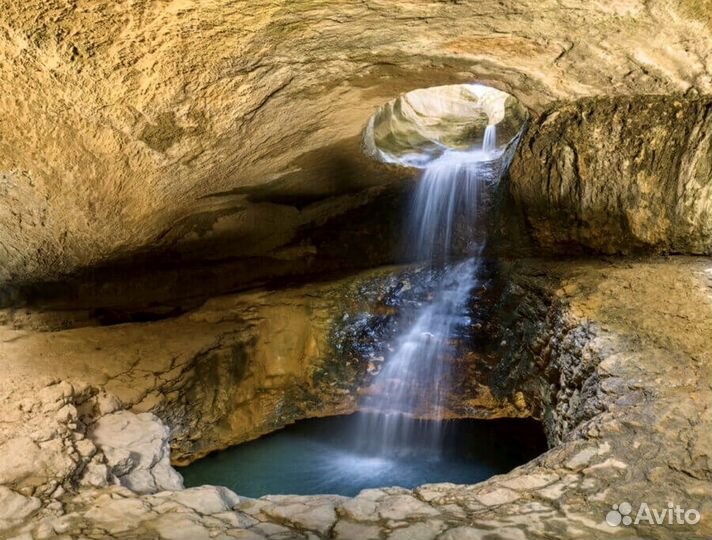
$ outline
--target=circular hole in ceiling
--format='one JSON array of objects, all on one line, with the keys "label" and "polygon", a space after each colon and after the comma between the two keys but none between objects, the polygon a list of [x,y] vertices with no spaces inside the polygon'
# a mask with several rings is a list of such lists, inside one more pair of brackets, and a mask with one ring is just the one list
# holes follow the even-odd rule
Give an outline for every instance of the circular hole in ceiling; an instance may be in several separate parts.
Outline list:
[{"label": "circular hole in ceiling", "polygon": [[530,114],[517,98],[505,92],[479,84],[458,84],[418,89],[404,94],[382,105],[371,117],[364,133],[364,146],[368,154],[380,161],[418,168],[422,168],[448,151],[489,150],[495,156],[500,155],[515,143]]}]

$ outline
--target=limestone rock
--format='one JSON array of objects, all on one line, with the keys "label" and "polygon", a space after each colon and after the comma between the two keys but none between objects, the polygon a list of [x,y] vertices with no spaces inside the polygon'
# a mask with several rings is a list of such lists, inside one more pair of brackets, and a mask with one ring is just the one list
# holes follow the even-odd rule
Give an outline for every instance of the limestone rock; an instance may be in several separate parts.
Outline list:
[{"label": "limestone rock", "polygon": [[26,519],[40,508],[41,504],[40,499],[33,497],[25,497],[15,492],[4,486],[0,486],[0,530],[7,527],[3,525],[17,524]]},{"label": "limestone rock", "polygon": [[505,145],[519,134],[529,117],[527,110],[510,94],[488,87],[475,84],[439,86],[411,91],[381,106],[371,118],[364,132],[364,147],[372,157],[385,162],[417,167],[439,155],[444,148],[466,149],[482,145],[485,129],[489,125],[496,126],[500,144]]},{"label": "limestone rock", "polygon": [[156,495],[156,501],[163,499],[183,505],[201,514],[218,514],[232,510],[238,503],[241,500],[227,488],[216,486],[204,486],[202,487],[183,490],[176,493],[170,492],[163,492]]},{"label": "limestone rock", "polygon": [[89,462],[82,472],[81,483],[82,485],[94,487],[105,487],[109,485],[109,479],[113,477],[108,466],[100,460],[99,456],[96,458]]},{"label": "limestone rock", "polygon": [[[500,292],[492,322],[495,327],[493,346],[506,341],[490,383],[493,394],[521,394],[541,413],[552,448],[540,457],[512,471],[473,485],[432,484],[413,490],[394,488],[365,490],[354,498],[327,496],[270,496],[255,500],[240,498],[224,488],[210,487],[142,495],[122,486],[71,489],[36,513],[28,513],[16,536],[29,533],[33,538],[74,537],[102,540],[107,537],[154,538],[264,538],[361,540],[373,535],[382,538],[486,539],[495,535],[510,539],[547,538],[581,539],[636,536],[660,540],[710,537],[712,529],[705,519],[694,525],[668,524],[625,528],[608,525],[604,519],[614,503],[647,504],[663,510],[673,494],[676,503],[708,515],[712,510],[709,444],[712,354],[709,337],[712,319],[709,260],[676,258],[629,261],[500,261],[499,273],[510,283],[496,285]],[[160,457],[162,444],[145,441],[165,438],[165,430],[147,413],[128,420],[128,412],[109,415],[105,429],[106,441],[131,439]],[[82,410],[75,390],[66,395],[62,388],[49,388],[44,394],[54,396],[39,407],[23,407],[24,422],[43,434],[57,431],[57,412],[69,403]],[[34,512],[37,501],[1,490],[25,512]],[[7,388],[8,382],[26,363],[0,377],[0,384]],[[151,436],[134,436],[130,426],[138,425]],[[73,335],[60,332],[56,343]],[[204,311],[200,317],[215,317],[214,311]],[[152,338],[161,335],[151,324]],[[95,458],[104,452],[99,442]],[[566,285],[570,293],[558,294]]]},{"label": "limestone rock", "polygon": [[381,518],[399,521],[411,518],[430,516],[437,515],[438,511],[433,508],[429,505],[408,494],[396,495],[388,496],[380,500],[378,504],[377,511]]},{"label": "limestone rock", "polygon": [[638,97],[592,98],[555,106],[533,122],[510,168],[509,190],[536,242],[546,250],[569,254],[576,251],[596,251],[610,254],[652,252],[712,254],[712,100],[708,98],[690,99],[677,96],[636,96]]},{"label": "limestone rock", "polygon": [[163,490],[176,490],[182,488],[182,477],[170,466],[169,443],[169,429],[154,415],[150,413],[135,414],[128,411],[121,411],[101,417],[90,429],[89,437],[105,455],[110,472],[123,485],[138,493],[151,493]]},{"label": "limestone rock", "polygon": [[[712,91],[709,60],[711,48],[709,4],[701,1],[631,0],[619,2],[520,0],[515,5],[494,0],[465,0],[454,2],[324,2],[301,9],[291,0],[251,2],[249,11],[232,5],[162,4],[139,0],[129,8],[109,0],[92,1],[92,10],[59,0],[1,1],[0,6],[0,54],[4,60],[0,95],[23,97],[2,101],[0,135],[0,279],[26,280],[54,278],[80,268],[129,257],[149,248],[177,251],[182,260],[201,260],[196,254],[233,255],[257,272],[256,257],[273,272],[282,265],[297,273],[311,248],[290,242],[300,228],[342,213],[362,202],[353,193],[374,184],[366,173],[343,180],[344,170],[363,166],[357,137],[374,109],[404,91],[447,83],[480,81],[508,91],[537,113],[555,100],[597,95]],[[238,277],[243,283],[255,278],[247,272]],[[170,286],[156,278],[156,289]]]},{"label": "limestone rock", "polygon": [[80,410],[90,397],[91,389],[79,383],[75,386],[67,382],[39,375],[27,379],[15,378],[21,369],[1,383],[0,406],[8,414],[2,414],[4,421],[0,426],[0,454],[4,458],[0,462],[0,483],[26,495],[49,496],[61,487],[72,483],[78,470],[88,462],[93,451],[84,439]]},{"label": "limestone rock", "polygon": [[340,520],[334,528],[334,535],[337,540],[349,540],[358,538],[364,540],[380,540],[380,530],[377,526],[354,523],[343,520]]},{"label": "limestone rock", "polygon": [[445,524],[441,521],[435,520],[431,520],[425,523],[416,523],[400,528],[393,530],[388,536],[388,540],[434,540],[442,530]]},{"label": "limestone rock", "polygon": [[301,529],[312,530],[325,536],[337,521],[336,506],[346,498],[334,496],[296,497],[292,496],[266,496],[263,500],[270,504],[261,506],[260,511],[266,515],[288,523]]},{"label": "limestone rock", "polygon": [[[17,394],[32,395],[18,390],[41,373],[70,385],[89,384],[94,393],[80,404],[61,396],[66,390],[53,390],[57,395],[45,404],[55,414],[69,404],[77,410],[60,422],[69,438],[77,431],[68,425],[80,421],[92,423],[96,415],[115,418],[107,413],[126,408],[136,412],[153,412],[171,427],[172,463],[184,464],[217,449],[249,440],[302,418],[354,412],[359,395],[375,373],[368,370],[369,363],[385,361],[387,350],[399,332],[401,309],[427,298],[432,289],[427,273],[421,265],[377,268],[333,281],[272,291],[260,290],[214,298],[189,313],[159,321],[100,326],[63,327],[48,331],[15,328],[12,323],[0,327],[2,353],[8,370],[20,375]],[[447,416],[527,416],[530,410],[516,408],[508,397],[498,398],[487,391],[485,378],[468,377],[484,358],[459,351],[465,361],[456,363],[464,382],[448,399]],[[84,481],[97,487],[106,481],[105,464],[93,458],[94,446],[89,439],[74,445],[86,469]],[[112,467],[131,469],[136,459],[124,449],[114,450]],[[61,424],[42,421],[42,429]],[[47,312],[39,312],[33,317],[44,320]],[[68,453],[57,446],[59,458]],[[11,467],[8,474],[15,474],[22,469]],[[28,407],[39,406],[30,398]],[[69,467],[62,477],[71,476]],[[33,318],[27,314],[24,325]]]}]

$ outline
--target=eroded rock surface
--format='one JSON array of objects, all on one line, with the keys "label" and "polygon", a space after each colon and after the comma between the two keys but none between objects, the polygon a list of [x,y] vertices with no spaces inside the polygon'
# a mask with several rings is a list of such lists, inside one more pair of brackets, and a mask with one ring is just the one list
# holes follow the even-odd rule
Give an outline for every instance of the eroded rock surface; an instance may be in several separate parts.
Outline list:
[{"label": "eroded rock surface", "polygon": [[612,254],[644,252],[707,254],[712,253],[712,100],[665,96],[638,96],[634,98],[591,98],[553,107],[532,123],[511,166],[509,188],[516,207],[523,213],[528,229],[540,247],[546,250],[569,254],[590,250]]},{"label": "eroded rock surface", "polygon": [[170,431],[155,415],[148,413],[134,414],[127,411],[119,411],[101,417],[89,428],[88,438],[103,451],[109,475],[136,493],[151,493],[167,490],[177,490],[183,487],[182,479],[170,465]]},{"label": "eroded rock surface", "polygon": [[511,95],[493,88],[476,84],[464,84],[433,87],[411,91],[385,104],[374,113],[364,131],[364,150],[375,159],[389,163],[395,163],[407,166],[420,167],[439,156],[446,149],[464,150],[483,145],[484,134],[487,126],[496,126],[497,137],[502,147],[514,139],[523,129],[529,116],[526,108]]},{"label": "eroded rock surface", "polygon": [[[412,270],[388,269],[335,282],[203,300],[213,294],[284,276],[309,275],[391,262],[406,173],[373,162],[362,154],[360,133],[376,107],[412,88],[477,81],[508,91],[536,116],[511,173],[511,201],[526,223],[523,235],[550,251],[710,253],[710,104],[712,88],[712,21],[709,0],[599,2],[532,0],[429,2],[200,2],[0,0],[0,281],[0,305],[18,306],[37,294],[52,307],[77,311],[5,311],[0,318],[0,537],[17,539],[224,538],[459,539],[482,538],[542,539],[646,536],[661,539],[710,537],[712,392],[710,260],[703,259],[502,263],[505,288],[488,332],[498,341],[480,357],[460,359],[466,378],[449,407],[451,416],[541,415],[552,449],[539,459],[481,484],[370,489],[353,498],[283,496],[249,500],[217,486],[183,490],[167,459],[184,463],[214,449],[261,435],[299,418],[352,411],[363,383],[378,369],[401,306],[427,297]],[[610,527],[605,514],[622,501],[664,510],[670,502],[702,512],[701,523]]]},{"label": "eroded rock surface", "polygon": [[183,261],[216,252],[198,246],[219,244],[221,256],[268,257],[273,266],[309,253],[290,244],[300,227],[326,219],[360,203],[348,194],[383,180],[363,173],[344,181],[342,171],[361,166],[358,135],[375,109],[403,91],[457,82],[481,82],[509,92],[537,113],[556,100],[608,94],[708,93],[712,91],[712,43],[708,2],[655,0],[601,1],[511,0],[321,2],[263,1],[223,3],[30,0],[0,2],[0,59],[4,68],[0,88],[0,193],[5,203],[0,214],[0,279],[42,280],[133,254],[147,247],[178,251]]},{"label": "eroded rock surface", "polygon": [[[263,290],[217,298],[186,315],[155,322],[100,326],[83,312],[68,313],[5,310],[0,350],[7,363],[8,379],[0,383],[9,403],[26,388],[44,379],[62,380],[70,389],[82,387],[99,415],[105,415],[95,436],[118,436],[124,423],[112,412],[124,408],[157,414],[171,426],[172,461],[184,464],[213,450],[252,439],[301,418],[354,412],[361,391],[380,369],[402,323],[399,314],[426,301],[433,281],[423,268],[394,267],[374,270],[336,281],[274,291]],[[445,414],[454,417],[525,416],[530,414],[526,404],[509,396],[493,397],[486,378],[494,359],[474,351],[464,352],[451,360],[459,382],[452,394]],[[149,476],[135,481],[117,474],[129,484],[153,489]],[[118,447],[109,467],[120,467],[126,450]],[[159,439],[157,432],[144,442],[150,446]],[[149,455],[163,455],[157,447]],[[127,438],[139,443],[139,434]],[[60,484],[69,473],[58,475]],[[154,426],[145,416],[151,434]],[[9,425],[7,438],[13,438]]]}]

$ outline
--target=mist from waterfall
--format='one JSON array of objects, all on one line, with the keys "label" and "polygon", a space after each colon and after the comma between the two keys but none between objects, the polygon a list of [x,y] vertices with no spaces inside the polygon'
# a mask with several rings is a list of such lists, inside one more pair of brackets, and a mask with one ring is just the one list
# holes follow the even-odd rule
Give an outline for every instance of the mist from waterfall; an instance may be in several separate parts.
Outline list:
[{"label": "mist from waterfall", "polygon": [[[481,252],[484,242],[483,230],[471,231],[482,208],[485,186],[499,181],[502,153],[496,150],[496,128],[492,125],[487,127],[482,147],[465,151],[447,150],[424,169],[413,199],[408,227],[408,238],[414,258],[429,264],[431,297],[414,311],[403,316],[410,322],[400,336],[371,385],[369,394],[362,399],[361,408],[366,411],[360,432],[363,449],[369,453],[387,457],[408,451],[409,447],[429,445],[436,451],[439,447],[441,422],[425,422],[419,419],[443,419],[452,383],[449,360],[456,354],[454,340],[457,330],[471,324],[469,309],[470,293],[476,285]],[[470,255],[463,260],[455,260],[455,246]]]},{"label": "mist from waterfall", "polygon": [[451,339],[456,327],[469,324],[467,305],[469,294],[475,284],[477,258],[470,258],[443,269],[440,275],[434,276],[434,298],[421,307],[415,315],[415,320],[397,340],[394,350],[387,359],[381,372],[377,375],[372,387],[377,392],[374,396],[365,398],[362,403],[362,410],[369,412],[364,418],[362,445],[368,453],[385,456],[407,452],[410,447],[437,446],[440,438],[440,422],[426,422],[420,419],[441,419],[451,381],[449,365],[445,360],[455,352]]}]

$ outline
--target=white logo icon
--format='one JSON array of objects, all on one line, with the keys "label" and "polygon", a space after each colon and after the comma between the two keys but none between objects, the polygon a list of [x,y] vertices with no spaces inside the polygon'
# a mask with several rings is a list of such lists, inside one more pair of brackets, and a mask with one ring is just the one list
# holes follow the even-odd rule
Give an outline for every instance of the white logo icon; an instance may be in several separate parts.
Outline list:
[{"label": "white logo icon", "polygon": [[606,518],[607,523],[612,526],[619,526],[621,523],[626,526],[632,524],[633,520],[630,516],[632,509],[631,503],[624,502],[619,505],[615,503],[612,507],[612,510],[607,513]]},{"label": "white logo icon", "polygon": [[652,525],[695,525],[701,520],[701,513],[695,509],[685,509],[671,502],[668,503],[667,508],[660,509],[656,508],[652,508],[645,502],[641,503],[636,513],[634,515],[632,505],[628,502],[612,505],[612,510],[607,513],[605,519],[606,523],[612,527],[616,527],[621,525],[626,526],[633,524],[637,525],[641,523]]}]

